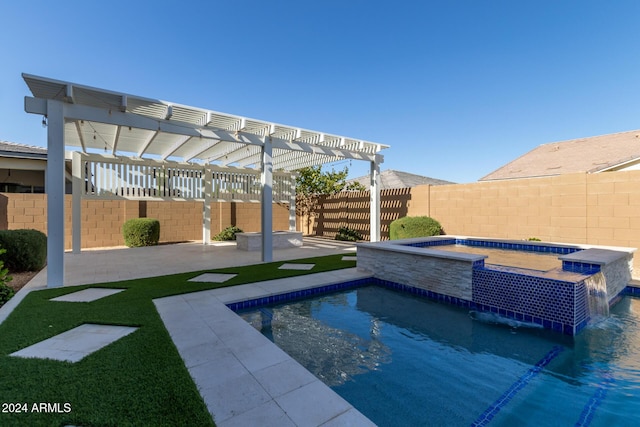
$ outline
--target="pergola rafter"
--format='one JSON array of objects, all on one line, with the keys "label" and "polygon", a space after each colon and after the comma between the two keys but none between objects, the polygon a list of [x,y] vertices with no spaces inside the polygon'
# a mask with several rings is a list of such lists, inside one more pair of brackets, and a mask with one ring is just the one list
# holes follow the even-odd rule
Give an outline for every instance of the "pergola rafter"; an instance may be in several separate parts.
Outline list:
[{"label": "pergola rafter", "polygon": [[[371,164],[372,181],[371,192],[372,207],[371,241],[376,241],[380,238],[378,170],[383,159],[379,152],[387,146],[362,140],[350,138],[153,99],[140,97],[31,75],[22,75],[34,97],[25,97],[25,112],[47,116],[48,120],[48,168],[47,173],[49,252],[49,286],[60,286],[63,279],[63,263],[53,255],[64,252],[64,239],[58,230],[64,230],[64,160],[66,147],[78,147],[82,153],[105,152],[112,156],[209,165],[252,167],[247,170],[260,171],[262,210],[263,260],[271,259],[271,212],[273,171],[293,172],[299,169],[347,159],[367,161]],[[205,191],[203,214],[206,220],[211,195],[210,182],[201,184]],[[205,228],[203,230],[203,243],[207,241]],[[81,205],[74,201],[73,206]]]}]

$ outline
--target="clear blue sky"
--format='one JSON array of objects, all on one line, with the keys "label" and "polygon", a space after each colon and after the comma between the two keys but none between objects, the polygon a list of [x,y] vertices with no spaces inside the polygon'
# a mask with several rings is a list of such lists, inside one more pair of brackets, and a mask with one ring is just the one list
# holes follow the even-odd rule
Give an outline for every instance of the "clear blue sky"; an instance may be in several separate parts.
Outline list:
[{"label": "clear blue sky", "polygon": [[[147,1],[2,1],[0,7],[0,139],[45,147],[46,135],[39,117],[24,113],[23,97],[30,94],[21,77],[22,72],[320,131],[391,145],[381,169],[394,169],[457,182],[472,182],[542,143],[640,129],[640,0],[449,0],[433,1],[309,0]],[[352,162],[350,177],[368,173],[368,163]],[[349,163],[336,164],[338,170]]]}]

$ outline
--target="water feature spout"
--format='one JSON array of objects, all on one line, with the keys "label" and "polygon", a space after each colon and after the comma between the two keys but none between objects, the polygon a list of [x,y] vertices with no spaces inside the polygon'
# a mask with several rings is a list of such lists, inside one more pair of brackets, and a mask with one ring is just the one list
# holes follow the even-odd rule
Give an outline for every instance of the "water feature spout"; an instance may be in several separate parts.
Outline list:
[{"label": "water feature spout", "polygon": [[584,282],[586,287],[589,312],[589,316],[592,322],[596,319],[609,316],[609,306],[606,279],[602,272],[599,272],[589,277]]}]

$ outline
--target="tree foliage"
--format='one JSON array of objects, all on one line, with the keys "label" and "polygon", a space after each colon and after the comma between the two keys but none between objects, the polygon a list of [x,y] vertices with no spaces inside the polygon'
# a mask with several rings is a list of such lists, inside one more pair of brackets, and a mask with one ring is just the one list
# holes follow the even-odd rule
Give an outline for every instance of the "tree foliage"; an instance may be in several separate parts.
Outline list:
[{"label": "tree foliage", "polygon": [[308,220],[315,214],[318,196],[335,194],[343,191],[350,190],[361,191],[365,189],[359,182],[347,184],[346,179],[348,175],[348,168],[346,167],[340,171],[331,170],[322,172],[322,166],[306,167],[299,170],[296,180],[296,213],[300,216],[307,216]]}]

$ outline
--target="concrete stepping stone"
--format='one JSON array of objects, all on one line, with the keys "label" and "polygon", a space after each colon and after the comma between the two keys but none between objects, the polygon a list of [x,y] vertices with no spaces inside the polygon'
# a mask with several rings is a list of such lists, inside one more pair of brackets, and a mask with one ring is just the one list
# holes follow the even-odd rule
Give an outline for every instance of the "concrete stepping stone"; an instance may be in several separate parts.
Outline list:
[{"label": "concrete stepping stone", "polygon": [[317,244],[316,247],[328,249],[338,249],[339,247],[339,246],[327,244]]},{"label": "concrete stepping stone", "polygon": [[314,264],[301,264],[289,263],[285,263],[280,266],[279,269],[288,270],[310,270],[316,265]]},{"label": "concrete stepping stone", "polygon": [[130,334],[139,328],[133,327],[111,325],[89,324],[84,324],[48,339],[35,344],[13,353],[9,356],[28,358],[49,359],[61,361],[77,362],[92,353]]},{"label": "concrete stepping stone", "polygon": [[205,273],[198,276],[188,280],[188,281],[193,282],[203,282],[222,283],[231,279],[237,276],[237,274],[210,273]]},{"label": "concrete stepping stone", "polygon": [[357,257],[355,256],[344,256],[340,259],[343,261],[356,261],[357,259]]},{"label": "concrete stepping stone", "polygon": [[126,290],[126,289],[95,288],[94,288],[87,288],[87,289],[80,291],[75,292],[51,299],[50,301],[75,302],[91,302],[108,296],[113,295]]}]

